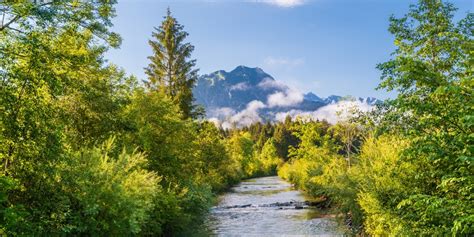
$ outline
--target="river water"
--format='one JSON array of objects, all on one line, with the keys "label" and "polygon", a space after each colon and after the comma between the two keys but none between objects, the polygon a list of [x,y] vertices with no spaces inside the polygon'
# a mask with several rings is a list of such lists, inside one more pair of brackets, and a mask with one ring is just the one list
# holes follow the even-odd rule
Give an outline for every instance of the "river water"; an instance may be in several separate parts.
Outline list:
[{"label": "river water", "polygon": [[299,191],[292,188],[290,184],[282,180],[276,176],[245,180],[231,189],[231,191],[221,196],[218,205],[213,207],[205,224],[206,232],[213,236],[322,236],[341,236],[343,235],[335,220],[322,214],[317,208],[306,206],[304,202],[308,199]]}]

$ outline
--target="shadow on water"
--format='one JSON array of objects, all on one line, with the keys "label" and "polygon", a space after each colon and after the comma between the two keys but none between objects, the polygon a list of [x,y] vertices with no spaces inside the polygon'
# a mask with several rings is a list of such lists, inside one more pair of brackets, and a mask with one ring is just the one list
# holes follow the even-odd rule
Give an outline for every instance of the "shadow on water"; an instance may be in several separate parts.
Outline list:
[{"label": "shadow on water", "polygon": [[325,215],[321,210],[305,205],[305,201],[309,200],[300,191],[292,189],[291,185],[276,176],[245,180],[220,197],[217,205],[211,209],[201,228],[193,230],[191,233],[187,233],[187,236],[286,236],[290,235],[307,236],[343,236],[343,230],[339,227],[334,219]]}]

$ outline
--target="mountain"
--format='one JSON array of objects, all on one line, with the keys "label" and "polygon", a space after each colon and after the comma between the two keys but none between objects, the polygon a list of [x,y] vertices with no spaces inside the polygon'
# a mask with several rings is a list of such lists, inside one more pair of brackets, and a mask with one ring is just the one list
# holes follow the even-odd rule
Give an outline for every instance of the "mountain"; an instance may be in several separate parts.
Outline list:
[{"label": "mountain", "polygon": [[323,102],[324,100],[315,94],[311,92],[310,92],[304,95],[304,97],[305,100],[313,101],[318,102]]},{"label": "mountain", "polygon": [[249,120],[250,122],[261,121],[276,120],[279,114],[297,111],[315,111],[324,106],[337,103],[346,100],[352,100],[371,105],[381,102],[373,97],[364,98],[342,97],[343,96],[332,95],[326,98],[322,98],[311,92],[304,94],[278,81],[258,67],[254,68],[243,66],[239,66],[229,72],[221,70],[205,75],[200,76],[193,91],[197,104],[201,104],[205,107],[208,118],[213,118],[221,120],[232,118],[238,122]]},{"label": "mountain", "polygon": [[253,100],[266,101],[267,96],[277,91],[277,88],[269,90],[263,90],[257,85],[261,85],[267,81],[275,81],[273,77],[266,73],[261,68],[251,68],[243,66],[239,66],[229,72],[221,70],[200,77],[193,92],[197,103],[204,105],[207,111],[217,108],[229,107],[235,110],[239,110],[244,109],[247,104]]}]

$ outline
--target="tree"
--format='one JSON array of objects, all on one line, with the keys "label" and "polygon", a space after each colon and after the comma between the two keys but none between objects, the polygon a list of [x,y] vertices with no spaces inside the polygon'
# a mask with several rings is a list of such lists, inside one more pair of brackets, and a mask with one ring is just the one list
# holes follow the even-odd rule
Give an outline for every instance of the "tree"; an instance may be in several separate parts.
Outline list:
[{"label": "tree", "polygon": [[[87,76],[82,77],[78,87],[70,87],[64,95],[59,98],[59,105],[62,110],[62,118],[67,122],[64,128],[66,140],[75,150],[85,146],[97,145],[106,140],[111,136],[117,135],[118,138],[123,138],[119,134],[123,133],[128,127],[123,115],[123,110],[130,102],[133,92],[136,87],[136,79],[133,77],[125,77],[125,72],[112,65],[94,68]],[[117,144],[120,144],[121,139],[117,139]]]},{"label": "tree", "polygon": [[[31,161],[55,154],[60,150],[59,142],[61,135],[59,133],[61,108],[57,103],[59,99],[67,93],[67,89],[80,87],[83,77],[94,77],[96,69],[100,68],[103,62],[102,55],[108,46],[118,46],[120,41],[118,36],[107,29],[111,26],[110,18],[114,16],[113,1],[103,2],[75,2],[49,1],[39,3],[28,1],[1,1],[0,6],[2,21],[0,28],[0,102],[0,116],[1,134],[0,157],[2,161],[2,174],[10,175],[14,172],[8,168],[15,162],[26,168]],[[97,43],[98,39],[106,40],[101,44]],[[15,161],[19,155],[24,161]]]},{"label": "tree", "polygon": [[[115,16],[115,11],[114,6],[117,2],[116,0],[102,1],[62,1],[46,0],[42,1],[21,0],[17,1],[0,1],[0,12],[2,20],[0,24],[0,39],[2,40],[12,36],[16,38],[26,38],[31,32],[54,28],[63,28],[73,26],[78,29],[89,31],[97,38],[114,47],[118,47],[121,43],[121,39],[119,35],[109,30],[112,25],[111,18]],[[14,54],[18,53],[6,47],[1,47],[2,54]]]},{"label": "tree", "polygon": [[455,7],[451,4],[436,0],[420,0],[418,4],[411,6],[409,13],[401,18],[391,17],[389,30],[395,37],[396,49],[391,60],[377,66],[382,72],[382,81],[379,87],[399,92],[397,98],[390,102],[392,107],[386,118],[403,125],[394,130],[412,143],[403,154],[405,159],[411,161],[419,167],[420,171],[414,179],[420,189],[414,190],[394,207],[400,215],[402,226],[414,233],[433,235],[470,235],[474,234],[473,221],[474,211],[472,189],[474,185],[473,164],[472,160],[474,125],[474,111],[472,65],[472,54],[474,17],[472,13],[457,23],[453,22]]},{"label": "tree", "polygon": [[193,155],[195,148],[192,142],[196,137],[196,130],[191,121],[182,120],[178,106],[174,103],[160,91],[153,91],[147,92],[141,89],[135,91],[131,102],[127,107],[125,111],[127,117],[132,131],[127,136],[129,146],[133,148],[138,146],[143,151],[147,153],[148,165],[149,169],[163,175],[162,184],[165,186],[171,183],[180,183],[183,181],[192,179],[197,167],[196,160]]},{"label": "tree", "polygon": [[235,130],[227,141],[228,151],[231,159],[236,161],[241,164],[241,171],[244,177],[250,177],[254,175],[258,170],[258,165],[256,164],[256,160],[254,156],[254,142],[251,138],[250,133],[241,131]]},{"label": "tree", "polygon": [[199,162],[196,166],[199,170],[199,179],[211,185],[213,191],[222,191],[231,184],[236,183],[240,178],[240,163],[235,160],[230,158],[224,138],[218,129],[213,123],[205,121],[198,124],[199,130],[196,138],[194,142],[196,146],[196,158]]},{"label": "tree", "polygon": [[[119,71],[106,65],[103,55],[109,46],[116,47],[120,42],[120,38],[109,30],[114,12],[114,1],[46,1],[41,3],[25,1],[0,1],[0,14],[1,20],[0,30],[0,160],[2,164],[0,170],[0,178],[2,198],[0,226],[8,235],[44,235],[44,233],[65,233],[68,229],[63,227],[65,217],[72,214],[68,200],[68,195],[55,184],[53,172],[57,170],[57,164],[63,164],[75,158],[68,156],[73,143],[80,143],[83,139],[76,139],[74,134],[81,127],[71,126],[68,130],[69,120],[77,110],[69,110],[63,101],[82,107],[91,105],[90,101],[81,100],[79,97],[94,99],[93,103],[98,105],[106,100],[92,95],[92,85],[111,85],[114,77],[121,78]],[[88,132],[81,135],[94,135],[87,138],[87,143],[97,142],[94,138],[108,135],[111,129],[106,129],[107,123],[98,119],[93,124],[101,127],[90,127]],[[107,92],[116,92],[115,87],[104,93],[107,101],[110,97]],[[81,91],[81,96],[74,96],[77,91]]]},{"label": "tree", "polygon": [[278,155],[282,160],[287,161],[288,159],[289,150],[290,146],[292,147],[296,147],[299,142],[298,138],[294,135],[293,134],[290,128],[291,126],[291,117],[287,116],[284,123],[280,123],[275,126],[275,131],[273,135],[274,140]]},{"label": "tree", "polygon": [[152,34],[154,40],[150,40],[149,43],[153,51],[153,56],[148,57],[151,62],[145,69],[145,73],[149,76],[147,84],[149,88],[159,90],[171,98],[181,109],[183,118],[194,118],[198,115],[193,102],[194,100],[192,90],[197,79],[197,69],[193,69],[197,60],[190,60],[191,54],[195,48],[189,43],[184,42],[188,34],[184,29],[171,14],[169,8],[162,24],[159,28],[155,28],[156,32]]},{"label": "tree", "polygon": [[343,148],[342,153],[344,153],[349,167],[351,166],[351,162],[352,154],[357,151],[358,146],[362,135],[362,126],[357,122],[362,119],[357,117],[357,115],[364,116],[362,112],[358,108],[356,105],[348,105],[350,106],[345,106],[340,110],[335,113],[341,119],[337,123],[328,130],[332,132],[333,136],[338,139],[339,142],[342,143]]},{"label": "tree", "polygon": [[336,137],[343,143],[344,151],[349,168],[351,165],[351,159],[352,155],[357,148],[356,143],[361,134],[361,129],[359,124],[352,122],[345,121],[341,121],[334,125],[331,129]]},{"label": "tree", "polygon": [[261,169],[264,174],[269,175],[275,174],[277,169],[277,166],[283,163],[283,160],[278,157],[277,151],[274,140],[275,139],[271,138],[267,140],[262,148],[261,152],[259,155],[259,159],[262,165]]}]

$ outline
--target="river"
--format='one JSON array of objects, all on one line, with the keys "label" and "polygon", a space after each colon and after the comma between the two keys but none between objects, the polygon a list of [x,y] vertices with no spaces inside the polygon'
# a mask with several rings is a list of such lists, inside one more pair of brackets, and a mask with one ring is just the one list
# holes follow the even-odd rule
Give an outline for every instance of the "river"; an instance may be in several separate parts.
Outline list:
[{"label": "river", "polygon": [[321,211],[316,208],[306,205],[308,200],[303,193],[292,188],[290,184],[275,176],[245,180],[220,197],[218,205],[212,208],[210,213],[205,223],[205,227],[210,236],[291,236],[295,235],[302,236],[342,236],[342,232],[334,219],[323,215]]}]

